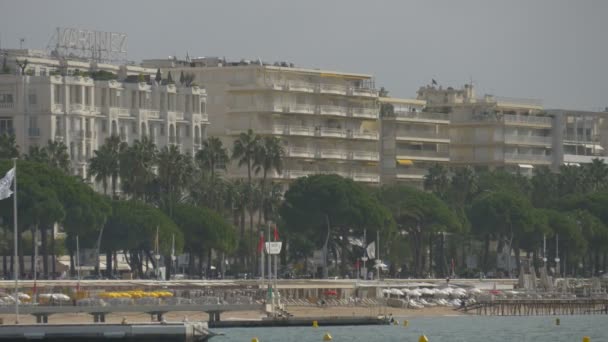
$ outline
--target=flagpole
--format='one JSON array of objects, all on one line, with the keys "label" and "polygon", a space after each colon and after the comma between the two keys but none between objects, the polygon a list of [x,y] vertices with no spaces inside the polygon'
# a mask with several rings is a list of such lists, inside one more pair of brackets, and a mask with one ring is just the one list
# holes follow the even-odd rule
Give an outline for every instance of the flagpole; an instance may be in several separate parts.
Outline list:
[{"label": "flagpole", "polygon": [[19,272],[18,249],[18,233],[17,202],[17,173],[16,164],[17,158],[13,158],[14,178],[13,177],[14,185],[14,192],[13,196],[14,200],[13,206],[14,212],[14,268],[15,290],[15,309],[16,319],[15,323],[19,325],[19,307],[18,284]]}]

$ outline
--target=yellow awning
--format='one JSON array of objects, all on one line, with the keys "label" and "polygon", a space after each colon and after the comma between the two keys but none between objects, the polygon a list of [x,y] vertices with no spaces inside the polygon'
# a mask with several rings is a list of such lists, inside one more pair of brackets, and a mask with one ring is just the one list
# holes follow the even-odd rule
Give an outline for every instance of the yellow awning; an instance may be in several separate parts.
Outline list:
[{"label": "yellow awning", "polygon": [[413,164],[412,160],[406,159],[398,159],[397,162],[397,164],[402,165],[413,165]]}]

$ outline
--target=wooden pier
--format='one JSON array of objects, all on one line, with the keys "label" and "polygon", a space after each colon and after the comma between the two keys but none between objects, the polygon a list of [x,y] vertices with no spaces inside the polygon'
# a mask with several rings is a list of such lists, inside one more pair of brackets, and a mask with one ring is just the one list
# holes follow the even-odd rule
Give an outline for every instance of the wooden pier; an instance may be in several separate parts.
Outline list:
[{"label": "wooden pier", "polygon": [[478,315],[501,316],[524,316],[547,315],[589,315],[608,314],[608,299],[494,299],[490,300],[480,301],[472,305],[462,308],[463,312],[472,312]]}]

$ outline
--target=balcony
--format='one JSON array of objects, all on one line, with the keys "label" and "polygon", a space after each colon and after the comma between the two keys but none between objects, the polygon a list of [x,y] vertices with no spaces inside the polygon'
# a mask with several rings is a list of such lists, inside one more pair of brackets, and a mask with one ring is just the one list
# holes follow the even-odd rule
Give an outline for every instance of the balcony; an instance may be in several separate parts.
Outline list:
[{"label": "balcony", "polygon": [[320,84],[319,88],[321,93],[327,94],[346,95],[347,93],[347,89],[346,87],[341,85],[327,84]]},{"label": "balcony", "polygon": [[292,113],[305,114],[315,114],[315,107],[311,105],[292,105],[288,107],[288,112]]},{"label": "balcony", "polygon": [[325,159],[337,159],[344,160],[348,159],[348,154],[347,152],[343,150],[327,149],[320,149],[319,154],[320,158]]},{"label": "balcony", "polygon": [[427,175],[428,171],[429,170],[422,168],[409,167],[405,168],[399,168],[397,169],[396,178],[401,179],[422,179]]},{"label": "balcony", "polygon": [[379,133],[377,132],[365,132],[355,131],[351,133],[352,138],[356,139],[373,140],[378,140],[379,136]]},{"label": "balcony", "polygon": [[350,88],[349,91],[349,95],[363,97],[377,97],[378,95],[378,91],[374,89],[364,88]]},{"label": "balcony", "polygon": [[109,114],[115,116],[119,116],[126,117],[130,116],[130,111],[128,108],[118,107],[109,107]]},{"label": "balcony", "polygon": [[372,108],[368,108],[354,107],[350,109],[350,113],[352,117],[363,118],[377,119],[379,115],[379,113],[378,109]]},{"label": "balcony", "polygon": [[535,145],[552,146],[552,138],[544,136],[533,136],[511,135],[505,135],[505,143],[515,145]]},{"label": "balcony", "polygon": [[378,183],[380,179],[379,175],[370,173],[353,173],[350,178],[357,182],[376,183]]},{"label": "balcony", "polygon": [[287,87],[287,89],[291,91],[304,92],[311,93],[315,92],[317,88],[315,84],[311,83],[301,82],[288,82]]},{"label": "balcony", "polygon": [[85,111],[86,109],[86,107],[84,105],[80,104],[70,104],[69,109],[70,107],[70,112],[74,113],[75,112],[79,112],[81,113]]},{"label": "balcony", "polygon": [[314,133],[314,128],[311,127],[299,126],[274,125],[271,134],[285,135],[304,136],[314,136],[315,132]]},{"label": "balcony", "polygon": [[346,117],[347,115],[347,111],[345,107],[337,106],[325,105],[321,105],[320,108],[320,114],[325,115],[337,116]]},{"label": "balcony", "polygon": [[449,151],[421,150],[398,149],[396,153],[397,155],[397,159],[412,159],[434,161],[449,161]]},{"label": "balcony", "polygon": [[531,154],[509,153],[504,153],[504,161],[507,162],[521,163],[534,164],[551,164],[553,158],[549,155],[539,154]]},{"label": "balcony", "polygon": [[321,127],[318,131],[320,136],[324,137],[345,138],[347,137],[347,133],[345,130],[338,128]]},{"label": "balcony", "polygon": [[53,104],[52,107],[52,112],[55,113],[63,113],[64,109],[64,105],[62,104]]},{"label": "balcony", "polygon": [[402,130],[396,132],[396,140],[413,141],[424,141],[433,142],[450,143],[450,138],[448,132],[427,131],[417,130]]},{"label": "balcony", "polygon": [[355,152],[351,152],[351,158],[352,160],[371,161],[379,161],[379,154],[378,152],[360,151],[353,151]]},{"label": "balcony", "polygon": [[449,124],[450,121],[449,114],[428,112],[421,112],[399,111],[395,111],[395,119],[402,121],[424,122],[435,123],[442,123]]},{"label": "balcony", "polygon": [[550,117],[532,116],[505,114],[503,118],[506,125],[531,126],[536,126],[550,128],[552,125],[552,118]]},{"label": "balcony", "polygon": [[148,119],[160,119],[160,111],[156,110],[147,110],[146,113]]},{"label": "balcony", "polygon": [[315,156],[315,152],[313,149],[298,147],[291,147],[286,151],[286,155],[289,157],[304,158],[314,158]]},{"label": "balcony", "polygon": [[0,109],[12,109],[14,107],[14,103],[12,102],[2,102],[4,103],[0,103]]},{"label": "balcony", "polygon": [[31,127],[29,128],[28,129],[28,133],[29,137],[40,137],[40,128],[38,127]]}]

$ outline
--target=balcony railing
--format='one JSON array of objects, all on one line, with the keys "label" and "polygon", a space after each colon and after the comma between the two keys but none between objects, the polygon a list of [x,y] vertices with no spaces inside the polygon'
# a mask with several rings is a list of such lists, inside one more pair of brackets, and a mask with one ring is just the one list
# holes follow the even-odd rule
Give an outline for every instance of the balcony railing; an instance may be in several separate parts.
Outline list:
[{"label": "balcony railing", "polygon": [[71,112],[80,111],[84,111],[85,109],[85,107],[81,104],[70,104],[70,108],[69,106]]},{"label": "balcony railing", "polygon": [[374,140],[378,140],[379,136],[379,133],[377,132],[365,132],[355,131],[351,133],[352,137],[356,139]]},{"label": "balcony railing", "polygon": [[400,111],[395,111],[394,113],[396,118],[400,120],[413,121],[421,121],[425,122],[432,121],[441,121],[447,123],[450,121],[449,114],[429,112],[422,112]]},{"label": "balcony railing", "polygon": [[510,124],[524,124],[533,125],[552,126],[552,118],[550,117],[531,116],[506,114],[503,117],[505,123]]},{"label": "balcony railing", "polygon": [[320,157],[324,159],[347,159],[348,155],[347,151],[342,150],[328,149],[321,149],[319,152]]},{"label": "balcony railing", "polygon": [[316,133],[314,132],[314,128],[311,127],[299,126],[274,125],[271,134],[289,135],[312,136]]},{"label": "balcony railing", "polygon": [[355,181],[360,182],[374,183],[378,183],[380,179],[379,175],[370,173],[353,173],[350,178],[351,178]]},{"label": "balcony railing", "polygon": [[379,154],[378,152],[360,151],[355,151],[351,153],[351,159],[355,160],[374,161],[378,161],[379,159]]},{"label": "balcony railing", "polygon": [[531,144],[552,145],[552,138],[543,136],[533,136],[511,135],[505,135],[505,142],[512,144]]},{"label": "balcony railing", "polygon": [[0,103],[0,109],[9,109],[13,108],[14,104],[13,102],[2,102],[4,103]]},{"label": "balcony railing", "polygon": [[528,162],[533,164],[536,163],[549,163],[552,161],[552,157],[550,155],[538,154],[534,154],[512,153],[505,153],[504,156],[505,161],[513,161]]},{"label": "balcony railing", "polygon": [[298,147],[291,147],[286,151],[287,156],[290,157],[312,158],[316,157],[315,156],[315,152],[313,149]]},{"label": "balcony railing", "polygon": [[408,167],[406,168],[397,168],[397,177],[400,178],[408,178],[409,175],[413,178],[421,178],[428,174],[428,169],[412,167]]},{"label": "balcony railing", "polygon": [[160,111],[156,110],[147,110],[147,118],[150,119],[159,119],[160,117]]},{"label": "balcony railing", "polygon": [[292,105],[288,107],[288,111],[293,113],[306,114],[314,114],[315,112],[315,107],[310,105]]},{"label": "balcony railing", "polygon": [[374,89],[364,88],[350,88],[349,90],[349,94],[355,96],[375,97],[378,95],[378,91]]},{"label": "balcony railing", "polygon": [[130,111],[128,108],[118,107],[109,107],[109,112],[111,115],[124,116],[128,116],[130,115]]},{"label": "balcony railing", "polygon": [[322,93],[337,94],[346,95],[347,93],[347,89],[346,87],[341,85],[325,84],[321,84],[320,86],[320,90]]},{"label": "balcony railing", "polygon": [[449,152],[447,151],[422,150],[420,150],[398,149],[396,153],[398,156],[409,157],[435,158],[444,159],[449,157]]},{"label": "balcony railing", "polygon": [[355,107],[351,108],[351,113],[353,117],[370,118],[378,118],[379,113],[378,109],[372,108],[366,108]]},{"label": "balcony railing", "polygon": [[320,136],[327,137],[337,137],[342,138],[347,137],[347,133],[345,130],[337,128],[321,127],[319,131],[320,132]]},{"label": "balcony railing", "polygon": [[347,116],[347,113],[346,108],[338,106],[326,105],[321,105],[320,108],[320,114],[326,115],[341,116]]},{"label": "balcony railing", "polygon": [[62,104],[53,104],[52,108],[52,112],[57,113],[63,112],[64,110],[64,105]]},{"label": "balcony railing", "polygon": [[311,83],[301,82],[288,82],[287,87],[287,88],[292,91],[311,92],[309,93],[315,92],[317,88],[315,84]]},{"label": "balcony railing", "polygon": [[449,140],[450,138],[448,132],[426,131],[416,130],[418,131],[410,130],[402,130],[396,132],[396,139],[403,139],[407,140],[410,138],[420,139],[437,140]]}]

